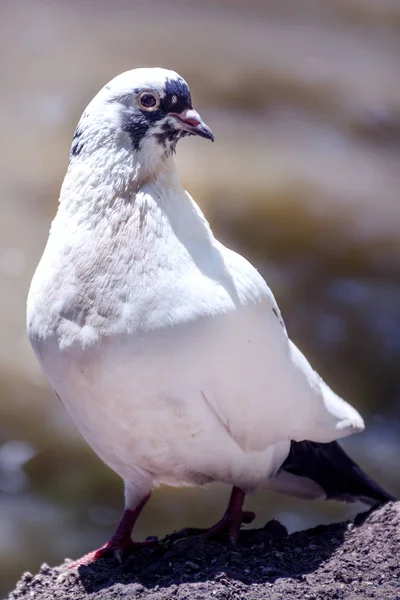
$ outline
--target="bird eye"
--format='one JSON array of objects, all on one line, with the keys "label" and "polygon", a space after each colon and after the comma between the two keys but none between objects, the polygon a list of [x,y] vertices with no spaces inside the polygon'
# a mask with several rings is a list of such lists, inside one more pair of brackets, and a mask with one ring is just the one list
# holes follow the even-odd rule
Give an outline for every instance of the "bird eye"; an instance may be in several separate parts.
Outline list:
[{"label": "bird eye", "polygon": [[155,93],[146,91],[142,92],[138,98],[138,103],[139,107],[147,111],[153,111],[157,109],[159,105],[160,99]]}]

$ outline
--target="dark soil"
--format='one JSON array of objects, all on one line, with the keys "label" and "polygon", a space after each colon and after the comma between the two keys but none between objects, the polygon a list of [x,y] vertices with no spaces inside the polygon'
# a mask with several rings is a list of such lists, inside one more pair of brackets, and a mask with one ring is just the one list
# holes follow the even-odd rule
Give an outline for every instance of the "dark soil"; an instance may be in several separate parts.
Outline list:
[{"label": "dark soil", "polygon": [[68,561],[54,569],[44,564],[37,575],[24,574],[9,598],[17,600],[93,600],[130,599],[163,600],[171,598],[178,600],[224,599],[229,600],[282,600],[286,599],[319,600],[341,599],[352,600],[370,598],[382,600],[400,600],[400,502],[390,504],[364,517],[359,517],[356,522],[321,527],[289,535],[283,526],[272,520],[263,529],[243,531],[240,538],[240,544],[233,548],[226,544],[194,538],[173,545],[164,541],[151,550],[145,549],[130,557],[120,566],[114,559],[103,559],[94,565],[82,567],[77,572],[68,568]]}]

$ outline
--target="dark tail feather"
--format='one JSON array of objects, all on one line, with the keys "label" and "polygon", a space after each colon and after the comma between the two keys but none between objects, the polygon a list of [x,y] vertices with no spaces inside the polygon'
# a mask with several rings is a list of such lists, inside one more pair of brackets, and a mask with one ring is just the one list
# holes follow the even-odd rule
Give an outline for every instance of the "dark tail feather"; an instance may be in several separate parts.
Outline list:
[{"label": "dark tail feather", "polygon": [[307,441],[297,442],[292,441],[289,454],[279,471],[310,479],[319,485],[325,491],[327,499],[335,499],[347,502],[361,501],[372,506],[395,500],[395,498],[388,493],[369,477],[346,453],[337,442],[325,443],[319,443]]}]

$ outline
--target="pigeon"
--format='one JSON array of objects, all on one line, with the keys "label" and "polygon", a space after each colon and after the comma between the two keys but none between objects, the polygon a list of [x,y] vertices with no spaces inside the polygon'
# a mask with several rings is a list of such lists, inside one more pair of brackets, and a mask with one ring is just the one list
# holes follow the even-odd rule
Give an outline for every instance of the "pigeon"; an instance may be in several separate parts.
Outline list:
[{"label": "pigeon", "polygon": [[[207,537],[226,535],[236,542],[242,523],[249,523],[255,516],[243,509],[245,495],[266,488],[305,498],[332,498],[352,502],[360,499],[372,506],[393,498],[365,474],[341,448],[335,440],[362,431],[365,425],[357,410],[331,390],[289,338],[276,300],[262,276],[247,260],[218,241],[198,205],[182,187],[173,158],[178,140],[196,135],[214,142],[214,134],[194,109],[188,84],[176,72],[160,68],[138,68],[118,75],[99,91],[82,115],[73,138],[68,169],[61,190],[57,214],[52,223],[47,245],[33,278],[27,301],[27,333],[48,383],[69,412],[78,429],[100,458],[125,481],[125,510],[113,536],[102,548],[87,555],[88,562],[111,554],[119,558],[150,541],[133,541],[130,534],[155,485],[192,486],[221,481],[233,487],[228,507],[220,522],[202,533]],[[196,528],[181,535],[200,532]]]}]

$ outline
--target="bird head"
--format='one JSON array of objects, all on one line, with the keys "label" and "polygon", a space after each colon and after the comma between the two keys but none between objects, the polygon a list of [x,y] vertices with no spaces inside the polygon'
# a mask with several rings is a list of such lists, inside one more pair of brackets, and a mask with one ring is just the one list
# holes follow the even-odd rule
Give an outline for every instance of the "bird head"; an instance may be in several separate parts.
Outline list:
[{"label": "bird head", "polygon": [[191,135],[196,135],[213,141],[214,137],[212,132],[192,106],[190,90],[186,82],[176,72],[160,68],[138,68],[118,75],[100,90],[84,112],[76,130],[71,150],[71,160],[90,156],[99,151],[127,152],[135,156],[135,165],[148,173],[157,169],[175,150],[176,144],[180,138]]}]

